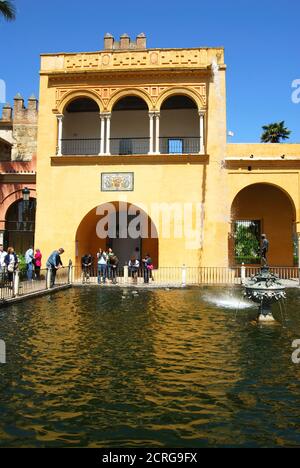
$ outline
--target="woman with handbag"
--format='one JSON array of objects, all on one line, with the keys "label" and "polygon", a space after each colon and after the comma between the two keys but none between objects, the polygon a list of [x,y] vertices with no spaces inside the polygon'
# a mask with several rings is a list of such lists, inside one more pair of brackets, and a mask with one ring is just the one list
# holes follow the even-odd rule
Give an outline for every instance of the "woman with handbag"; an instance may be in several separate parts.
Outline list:
[{"label": "woman with handbag", "polygon": [[15,250],[11,247],[9,247],[7,251],[7,254],[4,261],[7,269],[8,275],[8,281],[12,283],[13,281],[14,272],[17,270],[18,266],[18,258],[14,251]]},{"label": "woman with handbag", "polygon": [[144,265],[144,283],[149,283],[149,278],[152,278],[152,272],[154,268],[152,260],[149,254],[148,253],[142,261]]},{"label": "woman with handbag", "polygon": [[37,280],[40,280],[40,272],[42,264],[42,254],[40,250],[38,249],[36,249],[34,257],[34,264],[35,276]]}]

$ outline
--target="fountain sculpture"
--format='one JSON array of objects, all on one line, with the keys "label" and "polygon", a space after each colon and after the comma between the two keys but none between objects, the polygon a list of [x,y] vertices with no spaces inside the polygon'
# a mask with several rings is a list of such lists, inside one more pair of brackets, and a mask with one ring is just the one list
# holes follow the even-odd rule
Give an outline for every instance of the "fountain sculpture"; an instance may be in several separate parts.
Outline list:
[{"label": "fountain sculpture", "polygon": [[285,287],[277,275],[271,273],[268,266],[262,267],[260,272],[245,283],[245,295],[246,297],[259,305],[259,313],[258,320],[261,322],[274,322],[275,320],[272,313],[272,304],[279,301],[280,307],[282,302],[286,297]]}]

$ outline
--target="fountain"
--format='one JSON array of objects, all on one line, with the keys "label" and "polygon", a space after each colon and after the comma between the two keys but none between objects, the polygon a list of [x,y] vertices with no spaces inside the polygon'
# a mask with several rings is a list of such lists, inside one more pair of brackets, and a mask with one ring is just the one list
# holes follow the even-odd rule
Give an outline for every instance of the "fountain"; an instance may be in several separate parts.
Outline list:
[{"label": "fountain", "polygon": [[278,302],[281,307],[281,302],[286,299],[285,287],[279,279],[277,275],[271,273],[268,266],[262,267],[260,272],[245,283],[245,296],[254,302],[259,304],[259,312],[258,321],[263,322],[274,322],[275,320],[272,313],[272,303]]}]

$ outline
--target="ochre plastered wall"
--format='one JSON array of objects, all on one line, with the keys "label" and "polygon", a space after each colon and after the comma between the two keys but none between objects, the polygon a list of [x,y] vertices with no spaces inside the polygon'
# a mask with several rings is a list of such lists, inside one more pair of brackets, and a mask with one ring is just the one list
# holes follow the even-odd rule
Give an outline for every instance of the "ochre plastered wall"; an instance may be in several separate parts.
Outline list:
[{"label": "ochre plastered wall", "polygon": [[[270,166],[268,160],[271,156],[279,158],[284,153],[300,160],[300,146],[282,145],[226,145],[226,81],[223,49],[183,49],[179,50],[161,50],[138,52],[121,52],[81,54],[67,54],[43,56],[41,71],[37,177],[38,201],[36,239],[39,246],[46,254],[62,245],[66,250],[65,261],[70,258],[75,262],[76,238],[79,225],[89,212],[103,203],[123,200],[146,209],[153,203],[191,203],[204,206],[203,222],[204,226],[202,247],[187,249],[184,239],[177,239],[173,236],[169,239],[159,238],[159,266],[228,266],[228,234],[231,229],[231,206],[236,195],[245,187],[253,183],[264,182],[280,186],[289,194],[296,208],[296,222],[299,221],[299,169],[295,167],[285,170],[280,168],[279,161]],[[160,164],[148,162],[133,164],[125,156],[119,160],[119,164],[102,163],[100,156],[93,164],[76,163],[76,159],[59,164],[56,157],[58,124],[57,115],[62,114],[70,101],[79,97],[88,97],[97,101],[100,112],[109,113],[117,101],[123,97],[135,95],[145,100],[150,111],[159,112],[165,99],[176,94],[186,95],[195,101],[199,111],[205,112],[205,124],[206,154],[195,163],[186,162],[173,164],[163,159]],[[102,172],[133,172],[135,177],[134,191],[126,193],[110,193],[101,191],[100,182]],[[247,159],[251,154],[265,158],[264,166],[248,171],[244,163],[239,168],[231,168],[227,158]],[[91,222],[86,233],[81,233],[82,239],[90,237]],[[219,65],[212,71],[212,62]],[[152,217],[153,222],[158,225],[160,221]],[[97,242],[93,242],[91,249],[95,250]]]}]

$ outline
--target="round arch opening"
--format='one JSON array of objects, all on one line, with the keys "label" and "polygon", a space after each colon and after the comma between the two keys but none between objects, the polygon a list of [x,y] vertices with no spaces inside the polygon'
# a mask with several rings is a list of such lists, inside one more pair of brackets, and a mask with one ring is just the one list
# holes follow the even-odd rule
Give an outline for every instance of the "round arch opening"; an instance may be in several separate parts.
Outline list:
[{"label": "round arch opening", "polygon": [[200,151],[200,128],[198,107],[195,101],[191,98],[183,94],[176,94],[168,97],[162,102],[160,112],[160,152],[164,154],[199,153]]},{"label": "round arch opening", "polygon": [[295,206],[289,195],[280,187],[265,183],[258,183],[247,186],[238,193],[233,201],[231,209],[232,228],[229,249],[229,258],[230,264],[237,265],[244,263],[250,265],[256,265],[260,264],[260,250],[261,234],[265,233],[270,243],[268,262],[270,266],[286,266],[291,267],[297,264],[297,242],[295,232],[296,211]]},{"label": "round arch opening", "polygon": [[91,210],[82,220],[77,230],[76,237],[76,261],[77,265],[81,265],[81,258],[86,254],[91,254],[95,260],[99,248],[106,250],[111,247],[119,259],[120,266],[125,266],[132,257],[138,258],[140,261],[147,253],[151,256],[155,268],[158,268],[159,258],[159,244],[158,233],[155,225],[149,216],[143,210],[136,206],[128,203],[111,202],[99,206]]},{"label": "round arch opening", "polygon": [[96,101],[88,97],[77,97],[66,104],[64,112],[62,143],[62,151],[63,155],[97,155],[100,151],[100,116],[99,118],[100,109]]},{"label": "round arch opening", "polygon": [[22,199],[15,201],[7,210],[5,219],[4,246],[6,250],[9,246],[14,247],[16,254],[24,254],[30,246],[34,246],[35,223],[36,213],[36,198],[30,198],[28,202],[27,202]]},{"label": "round arch opening", "polygon": [[148,104],[140,96],[131,95],[129,96],[122,97],[113,105],[111,116],[111,133],[110,150],[111,154],[116,155],[145,154],[149,153],[149,113]]}]

